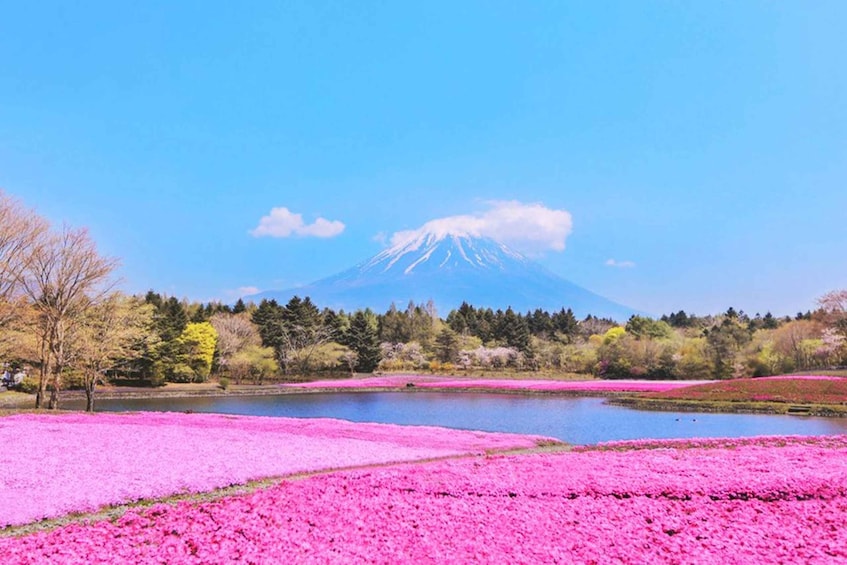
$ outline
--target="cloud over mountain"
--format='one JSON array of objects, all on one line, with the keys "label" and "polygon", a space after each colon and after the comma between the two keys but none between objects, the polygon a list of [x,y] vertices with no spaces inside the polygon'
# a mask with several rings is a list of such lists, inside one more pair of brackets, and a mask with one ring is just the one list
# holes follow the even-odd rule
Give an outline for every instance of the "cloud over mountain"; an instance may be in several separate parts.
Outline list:
[{"label": "cloud over mountain", "polygon": [[450,222],[434,223],[436,230],[419,233],[415,238],[403,240],[357,265],[328,277],[298,288],[264,291],[248,298],[256,302],[265,299],[274,299],[281,303],[287,302],[292,296],[309,296],[316,304],[349,311],[364,308],[385,311],[392,303],[401,306],[410,302],[421,304],[431,300],[441,312],[448,312],[466,301],[476,306],[502,310],[510,307],[521,312],[542,308],[552,311],[570,307],[579,318],[590,314],[622,321],[627,319],[637,311],[609,300],[552,273],[534,261],[503,243],[488,237],[456,233],[460,228]]},{"label": "cloud over mountain", "polygon": [[346,225],[339,221],[331,221],[319,216],[312,224],[306,224],[303,219],[302,214],[292,212],[285,207],[273,207],[269,214],[261,218],[258,226],[249,232],[255,237],[268,237],[283,238],[292,236],[329,238],[338,235],[344,231]]},{"label": "cloud over mountain", "polygon": [[572,217],[568,211],[548,208],[541,203],[526,204],[515,200],[487,202],[489,209],[479,213],[445,217],[432,220],[417,229],[395,232],[390,239],[392,247],[414,239],[423,233],[476,237],[485,237],[509,244],[524,251],[535,252],[550,250],[561,251],[565,249],[566,240],[572,229]]}]

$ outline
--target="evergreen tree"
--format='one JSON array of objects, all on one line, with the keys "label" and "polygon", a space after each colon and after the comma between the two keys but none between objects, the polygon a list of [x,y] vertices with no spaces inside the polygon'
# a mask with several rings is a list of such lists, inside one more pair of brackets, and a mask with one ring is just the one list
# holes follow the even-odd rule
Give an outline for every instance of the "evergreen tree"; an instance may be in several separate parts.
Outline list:
[{"label": "evergreen tree", "polygon": [[191,316],[191,322],[197,324],[202,323],[208,321],[209,316],[203,304],[199,304],[196,308],[194,312]]},{"label": "evergreen tree", "polygon": [[490,307],[485,309],[476,311],[476,316],[477,322],[475,331],[473,335],[479,338],[484,342],[488,342],[495,339],[494,334],[496,323],[496,316]]},{"label": "evergreen tree", "polygon": [[662,316],[661,320],[669,324],[670,326],[678,328],[684,328],[692,326],[693,319],[688,316],[684,310],[680,310],[679,312],[673,313],[669,316],[666,315]]},{"label": "evergreen tree", "polygon": [[164,297],[151,291],[145,297],[145,302],[155,307],[153,314],[154,328],[159,338],[157,345],[149,350],[147,354],[140,362],[141,373],[155,384],[163,384],[166,377],[171,373],[174,366],[179,363],[180,349],[178,340],[189,323],[189,314],[185,303],[173,297]]},{"label": "evergreen tree", "polygon": [[757,312],[754,317],[749,320],[747,327],[748,331],[752,334],[757,331],[763,328],[765,322],[763,317]]},{"label": "evergreen tree", "polygon": [[418,306],[410,301],[406,311],[406,326],[408,333],[408,339],[405,341],[413,341],[419,343],[425,351],[432,351],[433,342],[435,335],[435,322],[436,322],[434,306],[431,303],[424,306]]},{"label": "evergreen tree", "polygon": [[[463,334],[470,331],[467,321],[464,316],[460,314],[457,310],[452,310],[448,315],[446,319],[446,323],[452,330],[458,334]],[[463,303],[464,306],[467,303]]]},{"label": "evergreen tree", "polygon": [[553,334],[554,328],[553,322],[549,313],[539,308],[534,310],[531,314],[527,314],[526,319],[529,326],[530,333],[535,336],[546,339],[550,337]]},{"label": "evergreen tree", "polygon": [[497,327],[497,339],[502,340],[507,346],[514,347],[520,351],[527,352],[530,347],[530,334],[529,327],[525,318],[517,314],[510,307],[504,312],[498,311],[500,318]]},{"label": "evergreen tree", "polygon": [[491,326],[491,339],[501,342],[506,342],[506,326],[504,322],[505,314],[500,308],[497,311],[493,313],[493,318]]},{"label": "evergreen tree", "polygon": [[747,328],[739,323],[738,316],[725,318],[722,323],[704,331],[710,355],[713,361],[716,379],[724,379],[732,376],[736,358],[743,346],[750,342],[751,336]]},{"label": "evergreen tree", "polygon": [[520,351],[526,354],[529,354],[531,350],[531,336],[528,325],[523,317],[518,317],[518,323],[508,342],[509,345],[516,348]]},{"label": "evergreen tree", "polygon": [[439,361],[445,363],[455,363],[459,357],[459,343],[457,335],[453,330],[448,327],[444,327],[438,335],[436,339],[436,354]]},{"label": "evergreen tree", "polygon": [[379,319],[379,333],[381,341],[392,343],[405,343],[411,340],[411,326],[406,315],[398,311],[394,303],[392,302],[387,312]]},{"label": "evergreen tree", "polygon": [[159,293],[155,293],[153,290],[149,290],[145,296],[145,303],[150,304],[154,306],[156,310],[161,310],[163,303],[162,297]]},{"label": "evergreen tree", "polygon": [[343,341],[343,337],[349,329],[350,321],[348,316],[341,310],[337,313],[333,310],[329,308],[325,308],[322,313],[322,324],[331,331],[335,341],[339,342],[339,343]]},{"label": "evergreen tree", "polygon": [[272,348],[279,363],[285,341],[285,330],[283,316],[283,308],[274,300],[269,300],[263,299],[252,316],[252,321],[258,328],[263,346]]},{"label": "evergreen tree", "polygon": [[573,312],[569,307],[566,311],[563,307],[559,312],[552,314],[551,321],[553,326],[554,332],[558,335],[564,336],[566,342],[571,342],[578,333],[579,328],[579,324]]},{"label": "evergreen tree", "polygon": [[381,359],[381,351],[376,317],[369,308],[364,311],[357,311],[353,316],[350,323],[350,327],[345,338],[345,344],[357,354],[357,363],[355,367],[355,372],[369,373],[375,370]]},{"label": "evergreen tree", "polygon": [[189,321],[188,313],[185,304],[174,297],[170,297],[163,303],[162,307],[156,316],[154,316],[161,337],[163,341],[172,341],[178,338],[184,330]]},{"label": "evergreen tree", "polygon": [[232,310],[232,313],[237,314],[239,314],[246,311],[246,306],[244,302],[240,297],[235,304]]},{"label": "evergreen tree", "polygon": [[762,327],[765,329],[775,329],[779,327],[779,321],[770,313],[772,312],[767,312],[765,316],[763,317],[762,322]]},{"label": "evergreen tree", "polygon": [[323,318],[320,311],[311,301],[309,297],[301,300],[299,297],[295,296],[284,306],[282,317],[287,331],[301,331],[310,334],[315,332],[322,327]]}]

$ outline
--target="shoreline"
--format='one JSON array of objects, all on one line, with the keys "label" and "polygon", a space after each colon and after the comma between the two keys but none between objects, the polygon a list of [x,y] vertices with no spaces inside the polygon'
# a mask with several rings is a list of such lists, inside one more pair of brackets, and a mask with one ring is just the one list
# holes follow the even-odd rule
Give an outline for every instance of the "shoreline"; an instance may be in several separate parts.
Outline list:
[{"label": "shoreline", "polygon": [[734,401],[682,400],[654,399],[629,396],[630,397],[609,398],[606,403],[613,405],[640,410],[662,412],[726,413],[741,414],[753,414],[803,416],[810,417],[843,418],[847,417],[847,406],[819,404],[797,404],[774,402]]},{"label": "shoreline", "polygon": [[[132,387],[124,390],[109,388],[95,394],[95,403],[100,400],[212,398],[266,396],[284,396],[300,394],[404,393],[496,394],[531,396],[546,396],[580,398],[605,398],[607,404],[640,410],[663,412],[687,412],[786,415],[838,418],[847,417],[847,405],[750,401],[724,401],[677,399],[658,399],[638,397],[639,392],[630,390],[592,389],[544,389],[509,386],[482,386],[470,383],[466,386],[441,386],[429,381],[425,386],[389,385],[336,386],[331,380],[328,386],[316,386],[316,381],[305,381],[301,383],[293,383],[262,385],[232,385],[225,390],[214,384],[180,385],[155,389]],[[0,394],[0,415],[24,411],[34,411],[34,395],[12,392]],[[64,403],[85,400],[85,392],[77,390],[64,391],[61,398]],[[39,413],[49,413],[49,410],[38,410]],[[13,394],[14,398],[5,398],[7,394]],[[511,380],[503,379],[508,382],[521,382]]]},{"label": "shoreline", "polygon": [[[109,391],[95,394],[95,404],[101,400],[109,400],[209,398],[268,396],[283,396],[303,394],[346,394],[369,393],[448,393],[465,394],[469,393],[535,396],[592,397],[612,398],[632,394],[626,391],[541,390],[508,388],[452,387],[408,387],[404,386],[388,387],[381,386],[365,387],[303,387],[271,385],[262,385],[255,388],[231,390],[213,389],[169,391],[152,389],[145,390]],[[26,395],[26,397],[12,402],[3,402],[0,396],[0,410],[35,410],[34,405],[35,395]],[[83,391],[66,391],[62,393],[60,405],[69,401],[79,401],[87,399]]]}]

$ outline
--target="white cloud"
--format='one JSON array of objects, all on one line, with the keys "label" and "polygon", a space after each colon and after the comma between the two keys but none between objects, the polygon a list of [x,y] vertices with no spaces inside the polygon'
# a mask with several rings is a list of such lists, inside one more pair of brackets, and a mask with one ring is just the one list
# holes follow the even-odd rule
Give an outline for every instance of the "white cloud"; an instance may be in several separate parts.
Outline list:
[{"label": "white cloud", "polygon": [[423,233],[434,233],[439,236],[448,235],[466,235],[476,237],[486,237],[530,251],[556,250],[562,252],[565,248],[566,240],[572,229],[572,217],[568,211],[549,208],[540,203],[526,204],[512,200],[513,201],[488,201],[489,209],[478,214],[452,216],[431,220],[418,229],[395,232],[391,237],[391,244],[396,245],[414,238]]},{"label": "white cloud", "polygon": [[271,209],[269,214],[261,218],[258,226],[249,232],[255,237],[268,237],[283,238],[292,236],[329,238],[341,234],[345,228],[345,224],[339,221],[331,221],[319,216],[312,224],[306,224],[301,214],[292,212],[285,207],[276,207]]},{"label": "white cloud", "polygon": [[633,268],[637,265],[632,261],[626,260],[620,261],[610,258],[605,263],[606,266],[617,268],[622,268],[624,269],[629,268]]}]

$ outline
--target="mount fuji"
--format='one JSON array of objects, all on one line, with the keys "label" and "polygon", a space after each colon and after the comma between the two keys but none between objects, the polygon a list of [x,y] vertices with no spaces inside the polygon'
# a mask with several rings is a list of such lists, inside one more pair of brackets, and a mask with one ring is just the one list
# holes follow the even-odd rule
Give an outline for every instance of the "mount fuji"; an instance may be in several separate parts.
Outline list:
[{"label": "mount fuji", "polygon": [[494,240],[455,230],[421,231],[409,233],[400,241],[364,262],[343,272],[301,287],[282,291],[268,291],[246,297],[250,300],[275,299],[282,304],[294,296],[309,296],[316,305],[349,311],[369,307],[379,312],[387,310],[393,302],[401,309],[410,301],[424,303],[431,299],[442,314],[458,307],[464,301],[476,307],[506,308],[510,306],[516,311],[524,312],[538,308],[554,311],[570,307],[576,316],[583,317],[589,314],[624,321],[638,311],[618,304],[563,279],[516,251]]}]

